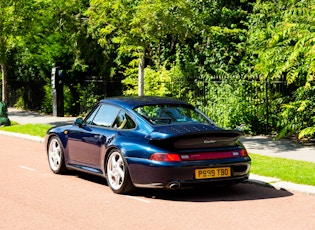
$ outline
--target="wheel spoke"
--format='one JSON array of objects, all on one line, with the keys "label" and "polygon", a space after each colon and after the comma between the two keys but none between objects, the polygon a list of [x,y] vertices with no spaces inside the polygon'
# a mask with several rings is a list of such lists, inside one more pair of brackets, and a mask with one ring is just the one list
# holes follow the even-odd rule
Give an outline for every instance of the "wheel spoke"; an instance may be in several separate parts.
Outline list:
[{"label": "wheel spoke", "polygon": [[118,166],[122,166],[123,164],[122,156],[121,158],[120,155],[118,161],[117,159],[117,164]]},{"label": "wheel spoke", "polygon": [[108,177],[113,177],[114,175],[113,169],[112,171],[109,167],[107,171]]},{"label": "wheel spoke", "polygon": [[114,155],[111,159],[111,162],[112,170],[115,170],[116,166],[117,168],[117,163]]},{"label": "wheel spoke", "polygon": [[123,180],[124,176],[124,172],[125,173],[122,167],[117,167],[116,172],[117,170],[117,173],[122,180]]},{"label": "wheel spoke", "polygon": [[56,141],[53,146],[53,154],[52,152],[53,161],[56,168],[59,164],[60,153],[58,144]]},{"label": "wheel spoke", "polygon": [[108,176],[110,180],[112,185],[117,186],[119,185],[119,176],[116,169],[115,169],[111,171],[109,169],[108,174]]},{"label": "wheel spoke", "polygon": [[120,182],[119,178],[120,180],[118,173],[117,175],[117,171],[114,176],[113,184],[116,184],[114,185],[118,187],[119,185],[119,180]]}]

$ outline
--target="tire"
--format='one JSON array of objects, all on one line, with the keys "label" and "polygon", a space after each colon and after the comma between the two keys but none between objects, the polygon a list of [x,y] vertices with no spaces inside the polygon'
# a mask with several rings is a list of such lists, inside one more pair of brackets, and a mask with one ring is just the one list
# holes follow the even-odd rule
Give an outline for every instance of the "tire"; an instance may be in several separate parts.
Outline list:
[{"label": "tire", "polygon": [[135,188],[132,182],[130,177],[129,172],[127,165],[123,156],[119,150],[115,149],[110,152],[107,159],[106,164],[106,178],[108,186],[109,186],[114,193],[121,194],[125,194],[130,193],[135,190]]},{"label": "tire", "polygon": [[63,148],[60,141],[57,137],[52,137],[49,141],[47,150],[48,160],[49,165],[51,170],[56,174],[62,174],[66,173],[67,169],[65,165],[64,155]]}]

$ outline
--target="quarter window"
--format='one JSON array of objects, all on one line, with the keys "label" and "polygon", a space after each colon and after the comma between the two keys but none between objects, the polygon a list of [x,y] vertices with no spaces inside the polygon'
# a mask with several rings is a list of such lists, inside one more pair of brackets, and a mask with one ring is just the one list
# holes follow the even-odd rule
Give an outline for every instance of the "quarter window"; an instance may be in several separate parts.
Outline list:
[{"label": "quarter window", "polygon": [[136,125],[132,119],[123,111],[120,111],[120,112],[116,118],[114,123],[113,127],[119,129],[132,129],[136,127]]}]

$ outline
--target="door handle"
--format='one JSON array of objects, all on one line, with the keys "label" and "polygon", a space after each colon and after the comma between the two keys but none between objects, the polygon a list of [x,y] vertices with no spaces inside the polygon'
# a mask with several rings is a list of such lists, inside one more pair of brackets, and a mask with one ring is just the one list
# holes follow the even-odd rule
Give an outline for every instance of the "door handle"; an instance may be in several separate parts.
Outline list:
[{"label": "door handle", "polygon": [[93,136],[95,137],[93,138],[99,139],[103,139],[104,137],[104,135],[97,134]]}]

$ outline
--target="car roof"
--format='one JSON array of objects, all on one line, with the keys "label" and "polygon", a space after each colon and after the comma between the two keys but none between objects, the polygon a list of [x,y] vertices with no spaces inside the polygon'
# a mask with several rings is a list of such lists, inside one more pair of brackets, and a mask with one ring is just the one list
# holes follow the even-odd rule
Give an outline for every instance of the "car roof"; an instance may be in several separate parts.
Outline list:
[{"label": "car roof", "polygon": [[141,96],[125,97],[121,96],[123,97],[112,97],[101,100],[100,102],[105,103],[109,103],[119,105],[124,107],[128,107],[132,109],[142,106],[149,105],[163,104],[176,105],[180,104],[181,105],[186,105],[193,106],[188,103],[184,101],[177,99],[168,97],[150,96]]}]

